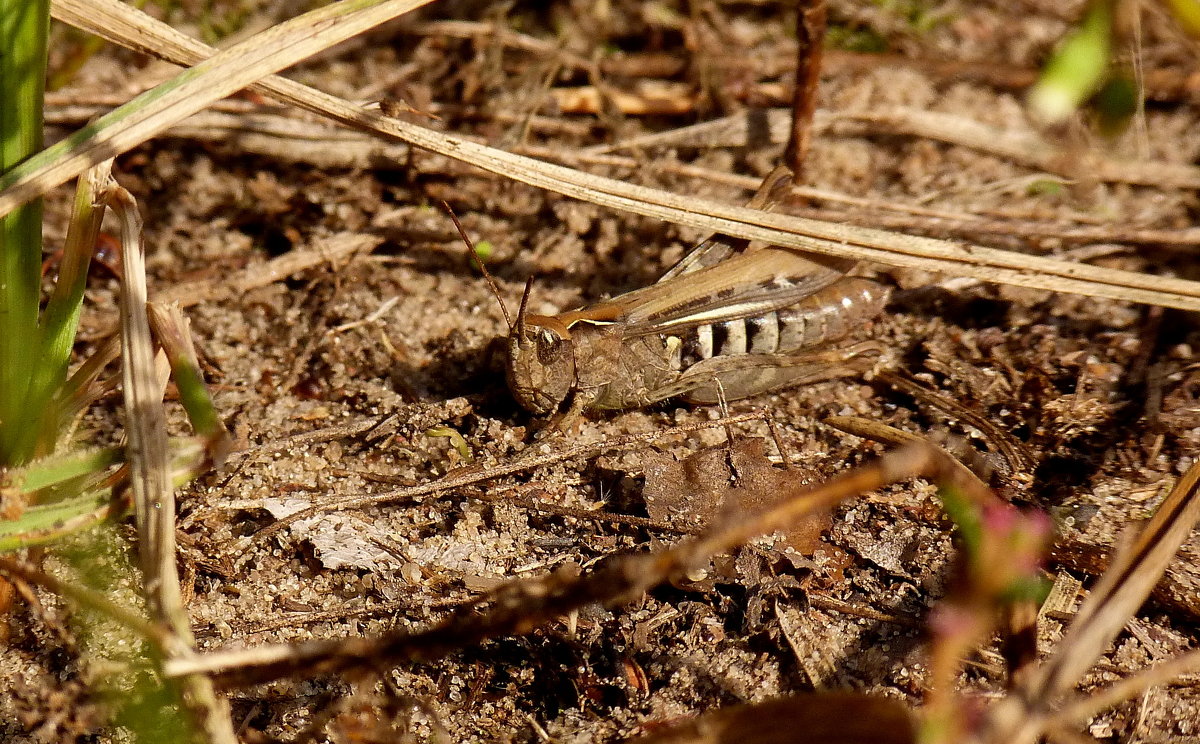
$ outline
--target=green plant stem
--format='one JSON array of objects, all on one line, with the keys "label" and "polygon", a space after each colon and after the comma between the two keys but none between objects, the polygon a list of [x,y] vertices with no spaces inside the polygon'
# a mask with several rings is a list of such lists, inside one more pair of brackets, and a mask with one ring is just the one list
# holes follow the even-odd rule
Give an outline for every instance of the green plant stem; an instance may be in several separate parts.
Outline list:
[{"label": "green plant stem", "polygon": [[[39,343],[38,321],[41,250],[41,201],[33,201],[0,219],[0,466],[18,464],[31,457],[37,428],[27,423],[36,416],[26,399],[35,370]],[[49,11],[49,0],[0,0],[0,173],[6,172],[42,149],[43,102]]]},{"label": "green plant stem", "polygon": [[35,457],[49,454],[70,422],[63,414],[62,408],[71,404],[63,396],[69,392],[64,386],[82,307],[88,271],[104,214],[104,207],[96,202],[98,192],[111,181],[111,161],[106,161],[82,175],[78,180],[73,211],[54,286],[41,317],[36,366],[27,397],[27,404],[32,410],[39,411],[40,427],[34,449]]}]

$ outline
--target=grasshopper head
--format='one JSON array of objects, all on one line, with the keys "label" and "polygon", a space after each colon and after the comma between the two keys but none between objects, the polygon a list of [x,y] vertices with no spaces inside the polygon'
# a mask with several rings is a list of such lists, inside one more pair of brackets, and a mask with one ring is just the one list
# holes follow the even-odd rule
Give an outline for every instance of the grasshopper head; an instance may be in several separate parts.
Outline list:
[{"label": "grasshopper head", "polygon": [[555,318],[543,316],[525,316],[533,279],[527,281],[515,325],[493,279],[475,251],[475,247],[459,220],[447,204],[442,203],[496,298],[510,330],[508,340],[507,379],[515,399],[524,407],[538,416],[555,411],[571,391],[575,381],[575,362],[570,333],[566,324]]},{"label": "grasshopper head", "polygon": [[528,410],[537,415],[543,415],[555,411],[570,393],[576,380],[574,352],[571,336],[566,326],[555,318],[535,315],[526,319],[521,317],[510,333],[507,372],[509,386],[516,400]]}]

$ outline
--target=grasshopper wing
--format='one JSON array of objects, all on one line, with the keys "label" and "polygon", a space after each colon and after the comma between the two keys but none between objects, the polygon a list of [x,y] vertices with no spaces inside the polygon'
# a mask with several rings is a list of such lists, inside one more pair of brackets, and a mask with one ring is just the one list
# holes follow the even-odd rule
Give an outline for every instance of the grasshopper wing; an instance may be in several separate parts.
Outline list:
[{"label": "grasshopper wing", "polygon": [[717,264],[686,273],[585,308],[560,314],[557,318],[569,328],[579,322],[594,324],[621,324],[625,336],[676,332],[686,328],[756,316],[791,306],[837,281],[845,275],[839,259],[830,259],[793,249],[771,246],[760,250],[736,255]]},{"label": "grasshopper wing", "polygon": [[844,270],[837,259],[826,260],[822,257],[791,249],[771,246],[757,251],[740,254],[707,268],[699,269],[624,295],[612,301],[622,305],[622,318],[627,326],[626,335],[675,332],[685,328],[756,316],[789,307],[832,284],[844,276]]},{"label": "grasshopper wing", "polygon": [[[718,233],[710,236],[695,246],[676,264],[659,279],[660,283],[719,263],[734,255],[745,252],[749,245],[749,241]],[[782,197],[791,181],[792,172],[785,166],[780,166],[767,176],[746,207],[770,211],[782,201]]]},{"label": "grasshopper wing", "polygon": [[[596,324],[622,324],[626,336],[673,332],[686,328],[755,316],[788,307],[834,283],[853,267],[853,261],[810,253],[797,249],[763,245],[721,234],[714,234],[702,242],[654,284],[585,308],[561,314],[558,318],[568,327],[580,322]],[[791,171],[781,165],[766,178],[748,206],[769,211],[783,203],[783,196],[791,181]]]},{"label": "grasshopper wing", "polygon": [[[710,236],[695,246],[676,264],[659,279],[659,283],[718,264],[734,256],[753,251],[763,245],[718,233]],[[792,182],[792,171],[781,164],[766,177],[756,193],[745,205],[749,208],[772,212],[786,203],[787,195]],[[843,262],[843,272],[853,267],[853,262]]]}]

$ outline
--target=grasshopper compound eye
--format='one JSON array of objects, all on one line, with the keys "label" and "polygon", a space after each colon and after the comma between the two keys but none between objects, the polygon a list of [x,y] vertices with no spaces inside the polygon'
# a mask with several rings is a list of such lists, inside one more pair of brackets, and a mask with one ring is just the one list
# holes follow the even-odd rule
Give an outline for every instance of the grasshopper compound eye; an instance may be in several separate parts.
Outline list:
[{"label": "grasshopper compound eye", "polygon": [[563,353],[566,349],[566,342],[556,334],[548,330],[543,330],[539,335],[536,344],[536,354],[539,363],[545,366],[551,366],[559,363]]}]

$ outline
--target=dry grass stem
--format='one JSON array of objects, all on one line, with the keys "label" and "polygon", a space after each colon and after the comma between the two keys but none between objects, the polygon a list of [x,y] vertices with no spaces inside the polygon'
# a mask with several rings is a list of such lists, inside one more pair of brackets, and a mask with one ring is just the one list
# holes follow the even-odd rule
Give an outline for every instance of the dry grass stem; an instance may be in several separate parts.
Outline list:
[{"label": "dry grass stem", "polygon": [[627,449],[677,434],[726,426],[764,418],[758,413],[748,413],[711,421],[676,427],[663,431],[614,438],[602,442],[571,446],[560,450],[525,457],[493,467],[472,466],[453,471],[439,481],[406,487],[379,494],[315,505],[289,515],[255,534],[255,540],[265,539],[296,522],[323,513],[360,509],[409,501],[425,496],[471,485],[573,459],[592,456],[606,452]]},{"label": "dry grass stem", "polygon": [[[170,468],[169,440],[155,360],[156,353],[146,309],[148,299],[141,217],[131,193],[112,184],[104,191],[104,197],[121,222],[123,289],[120,297],[121,325],[122,378],[126,409],[127,461],[139,538],[139,555],[144,584],[143,589],[151,615],[166,629],[163,641],[167,659],[189,657],[193,641],[189,620],[183,604],[176,564],[176,510]],[[191,675],[182,680],[185,701],[199,726],[213,744],[235,744],[237,740],[230,721],[228,703],[217,698],[210,680],[201,675]]]},{"label": "dry grass stem", "polygon": [[1111,564],[1080,608],[1052,655],[1006,698],[991,709],[981,740],[991,742],[1033,742],[1054,718],[1052,709],[1094,663],[1146,599],[1183,542],[1200,518],[1200,461],[1196,461],[1164,500],[1154,515],[1134,537],[1119,549]]},{"label": "dry grass stem", "polygon": [[[934,236],[955,235],[972,238],[1002,236],[1080,243],[1113,243],[1181,246],[1200,246],[1200,228],[1164,229],[1103,224],[1081,225],[1068,222],[1047,222],[1015,214],[984,215],[855,196],[824,189],[795,185],[793,194],[812,201],[858,206],[860,210],[838,210],[825,207],[788,209],[790,214],[830,222],[851,223]],[[241,102],[196,114],[170,128],[166,134],[175,137],[235,146],[240,152],[258,154],[284,162],[301,162],[320,168],[378,169],[399,168],[407,161],[410,150],[407,144],[386,142],[367,133],[321,123],[300,120],[286,114],[247,111]],[[643,163],[632,157],[569,151],[539,146],[522,146],[519,152],[556,162],[574,165],[588,163],[636,169]],[[752,192],[759,187],[760,179],[669,161],[657,166],[665,172],[713,183],[729,184]],[[112,109],[113,105],[81,105],[47,110],[47,122],[77,126]],[[530,122],[534,129],[559,131],[565,126],[563,121],[536,117]],[[496,121],[512,123],[515,118],[497,111]],[[1080,214],[1080,221],[1097,221],[1095,217]],[[880,214],[884,211],[903,213],[898,215]],[[435,162],[425,167],[436,169]]]},{"label": "dry grass stem", "polygon": [[[171,125],[271,73],[287,67],[344,40],[424,4],[429,0],[347,0],[286,21],[217,53],[72,136],[52,146],[5,174],[0,181],[0,214],[4,214],[76,176],[94,164],[116,156],[168,129]],[[93,3],[76,0],[59,0],[54,4],[57,17],[94,14]],[[124,12],[109,13],[102,23],[117,24],[132,37],[143,37],[147,29],[129,20],[136,17]]]},{"label": "dry grass stem", "polygon": [[[1114,684],[1068,703],[1048,717],[1048,726],[1065,726],[1082,723],[1106,709],[1144,693],[1151,688],[1177,681],[1182,676],[1200,671],[1200,651],[1191,651],[1134,674]],[[1184,684],[1195,685],[1195,679]]]},{"label": "dry grass stem", "polygon": [[[369,129],[534,186],[607,207],[750,240],[840,257],[967,276],[994,282],[1200,311],[1200,282],[1101,268],[987,248],[762,212],[635,185],[556,166],[395,119],[289,81],[271,77],[255,86],[264,93],[356,128]],[[178,64],[196,64],[213,51],[195,41],[181,42],[178,33],[147,17],[136,43],[156,45],[152,52]],[[106,0],[84,14],[54,5],[55,16],[118,43],[130,44],[134,41],[109,31],[105,17],[113,11]]]}]

